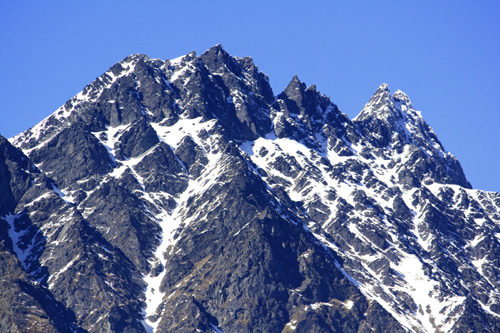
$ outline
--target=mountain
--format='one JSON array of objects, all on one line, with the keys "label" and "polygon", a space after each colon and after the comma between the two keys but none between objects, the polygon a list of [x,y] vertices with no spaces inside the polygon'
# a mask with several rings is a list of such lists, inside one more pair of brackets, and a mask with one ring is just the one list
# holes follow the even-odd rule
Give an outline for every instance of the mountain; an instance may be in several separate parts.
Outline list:
[{"label": "mountain", "polygon": [[314,85],[308,87],[296,75],[284,91],[274,95],[267,76],[259,70],[250,57],[233,57],[217,44],[198,57],[194,52],[173,60],[151,59],[144,55],[134,54],[117,63],[39,124],[9,140],[0,137],[0,284],[0,327],[2,332],[198,332],[498,332],[500,328],[500,194],[472,189],[457,159],[449,153],[403,91],[392,92],[382,83],[357,117],[351,120]]}]

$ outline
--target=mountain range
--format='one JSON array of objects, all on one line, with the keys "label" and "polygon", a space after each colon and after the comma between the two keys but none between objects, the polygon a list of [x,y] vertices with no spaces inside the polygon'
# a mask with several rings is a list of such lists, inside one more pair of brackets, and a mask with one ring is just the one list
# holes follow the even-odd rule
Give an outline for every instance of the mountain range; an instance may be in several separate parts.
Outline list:
[{"label": "mountain range", "polygon": [[387,84],[380,85],[356,118],[350,119],[326,96],[294,76],[284,91],[275,95],[267,78],[249,57],[233,57],[218,44],[199,56],[193,52],[172,60],[154,59],[135,53],[116,64],[40,123],[11,139],[0,138],[0,330],[4,332],[500,332],[500,194],[473,189],[456,158],[448,152],[406,94],[398,90],[392,94]]}]

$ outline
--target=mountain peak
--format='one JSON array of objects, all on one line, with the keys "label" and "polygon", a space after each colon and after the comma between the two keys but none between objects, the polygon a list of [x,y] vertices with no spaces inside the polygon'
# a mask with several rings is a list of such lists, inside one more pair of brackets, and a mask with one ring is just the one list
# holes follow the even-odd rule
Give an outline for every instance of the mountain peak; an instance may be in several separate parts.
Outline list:
[{"label": "mountain peak", "polygon": [[339,111],[336,105],[331,102],[329,98],[318,91],[316,85],[313,84],[306,88],[306,84],[299,79],[295,74],[283,92],[278,95],[275,111],[273,115],[275,125],[274,129],[277,136],[281,138],[286,137],[295,139],[310,147],[317,147],[321,145],[318,141],[318,135],[322,135],[324,126],[328,125],[332,131],[334,127],[339,134],[344,132],[344,125],[349,121],[347,117]]},{"label": "mountain peak", "polygon": [[[112,67],[43,122],[16,138],[14,147],[0,135],[0,269],[3,273],[0,306],[9,311],[0,323],[0,331],[9,331],[3,323],[31,320],[30,309],[47,309],[45,317],[68,324],[52,331],[160,332],[199,331],[252,332],[360,331],[429,332],[500,331],[499,257],[500,194],[471,190],[457,160],[443,149],[436,136],[402,90],[391,93],[386,83],[380,85],[354,122],[313,85],[307,87],[295,74],[282,94],[274,95],[265,76],[248,57],[231,57],[219,43],[199,56],[193,53],[171,60],[150,59],[143,55],[131,55]],[[18,288],[18,270],[26,274],[25,288]],[[43,300],[40,307],[29,299]]]},{"label": "mountain peak", "polygon": [[422,119],[420,112],[413,109],[410,99],[405,93],[398,89],[394,94],[391,94],[388,84],[382,83],[377,89],[362,110],[354,120],[361,121],[371,118],[376,118],[387,123],[392,123],[399,120],[406,121],[410,120],[406,115],[411,114],[413,116],[409,118]]},{"label": "mountain peak", "polygon": [[312,84],[305,90],[316,91],[317,91],[317,87],[316,84],[312,83],[314,84]]},{"label": "mountain peak", "polygon": [[212,50],[218,52],[223,52],[227,53],[224,49],[223,45],[220,43],[217,44],[211,47],[206,51],[208,51]]},{"label": "mountain peak", "polygon": [[[377,146],[384,147],[392,142],[395,134],[398,134],[397,138],[409,143],[416,137],[428,137],[430,132],[432,135],[432,140],[437,140],[432,130],[423,119],[420,112],[413,109],[409,97],[399,89],[393,94],[391,94],[388,85],[383,82],[377,89],[363,109],[354,120],[364,132],[370,127],[376,127],[380,129],[380,125],[384,127],[383,134],[367,134],[373,139]],[[439,142],[440,150],[444,150]]]},{"label": "mountain peak", "polygon": [[222,44],[218,44],[213,46],[204,52],[202,55],[205,54],[209,54],[214,55],[218,57],[226,57],[230,56],[228,52],[224,50]]},{"label": "mountain peak", "polygon": [[[422,181],[455,184],[469,188],[471,187],[467,180],[459,163],[452,155],[447,152],[432,129],[423,118],[420,112],[414,109],[408,96],[399,89],[392,95],[387,84],[381,84],[359,114],[353,121],[358,129],[374,147],[385,149],[388,154],[402,155],[404,161],[413,161],[413,158],[419,158],[428,157],[423,171],[418,173],[418,181],[412,181],[411,184],[416,184]],[[434,165],[435,169],[439,165],[446,165],[439,168],[439,173],[434,173],[429,165]],[[403,162],[406,168],[408,163]]]},{"label": "mountain peak", "polygon": [[228,52],[224,50],[221,44],[217,44],[206,51],[200,56],[201,61],[202,61],[212,74],[216,74],[220,75],[231,72],[233,74],[239,77],[243,75],[241,66],[236,59],[231,56]]},{"label": "mountain peak", "polygon": [[386,83],[382,83],[382,85],[381,83],[377,89],[377,91],[385,91],[390,92],[389,85]]},{"label": "mountain peak", "polygon": [[120,63],[122,62],[126,62],[135,61],[142,59],[147,60],[151,58],[148,55],[139,53],[134,53],[136,54],[132,54],[124,58]]},{"label": "mountain peak", "polygon": [[[432,140],[438,142],[437,138],[430,127],[422,117],[420,112],[413,109],[409,97],[399,89],[392,95],[386,83],[380,85],[362,110],[354,120],[363,131],[367,131],[368,128],[378,128],[377,134],[367,132],[367,135],[372,138],[374,144],[379,147],[384,147],[390,144],[395,139],[408,143],[412,142],[414,138],[427,138],[431,134]],[[444,151],[440,143],[439,144],[440,150]]]},{"label": "mountain peak", "polygon": [[390,105],[391,101],[391,95],[388,84],[382,83],[373,94],[369,101],[364,107],[359,115],[355,119],[355,120],[366,117],[369,114],[375,111],[378,112],[385,109],[385,107]]},{"label": "mountain peak", "polygon": [[298,74],[294,74],[293,78],[292,76],[291,82],[297,82],[301,83],[302,81],[299,79]]},{"label": "mountain peak", "polygon": [[411,109],[413,108],[410,100],[407,94],[400,90],[397,90],[392,96],[394,100],[395,101],[405,105],[407,107],[405,108]]},{"label": "mountain peak", "polygon": [[292,97],[293,96],[297,98],[302,95],[304,91],[306,88],[306,84],[301,81],[298,77],[298,75],[294,75],[282,94],[286,94],[287,96]]},{"label": "mountain peak", "polygon": [[372,112],[376,112],[382,115],[388,116],[391,113],[397,112],[397,108],[404,112],[408,112],[413,109],[410,99],[407,94],[402,91],[398,89],[392,95],[387,83],[382,83],[376,90],[370,99],[361,112],[356,118],[357,119],[365,117]]}]

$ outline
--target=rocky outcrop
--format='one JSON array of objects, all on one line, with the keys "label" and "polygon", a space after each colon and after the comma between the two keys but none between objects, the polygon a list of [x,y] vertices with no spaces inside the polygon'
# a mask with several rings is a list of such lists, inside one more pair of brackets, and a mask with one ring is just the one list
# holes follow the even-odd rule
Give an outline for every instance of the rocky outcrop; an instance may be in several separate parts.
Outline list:
[{"label": "rocky outcrop", "polygon": [[266,77],[249,58],[232,57],[218,44],[198,57],[194,52],[173,60],[151,59],[144,55],[132,55],[119,62],[39,124],[9,141],[0,137],[0,308],[0,330],[7,332],[28,331],[34,327],[55,332],[221,332],[370,332],[495,331],[500,324],[500,298],[498,281],[500,194],[472,189],[458,161],[446,149],[403,92],[391,93],[387,85],[381,85],[355,120],[350,120],[328,97],[294,77],[283,92],[275,96]]}]

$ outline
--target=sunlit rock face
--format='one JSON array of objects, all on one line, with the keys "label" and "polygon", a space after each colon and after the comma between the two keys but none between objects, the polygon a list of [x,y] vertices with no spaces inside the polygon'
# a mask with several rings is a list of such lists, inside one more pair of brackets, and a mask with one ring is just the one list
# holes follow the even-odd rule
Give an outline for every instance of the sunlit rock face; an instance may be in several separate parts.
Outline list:
[{"label": "sunlit rock face", "polygon": [[500,332],[499,268],[500,194],[472,189],[455,157],[449,153],[403,91],[392,92],[382,83],[357,117],[351,120],[314,85],[308,86],[295,75],[285,90],[275,96],[264,73],[260,72],[250,57],[233,57],[218,44],[198,57],[194,52],[173,60],[151,59],[144,55],[132,55],[119,62],[39,124],[9,140],[0,137],[0,306],[0,331],[22,332],[40,328],[48,332],[399,332]]}]

